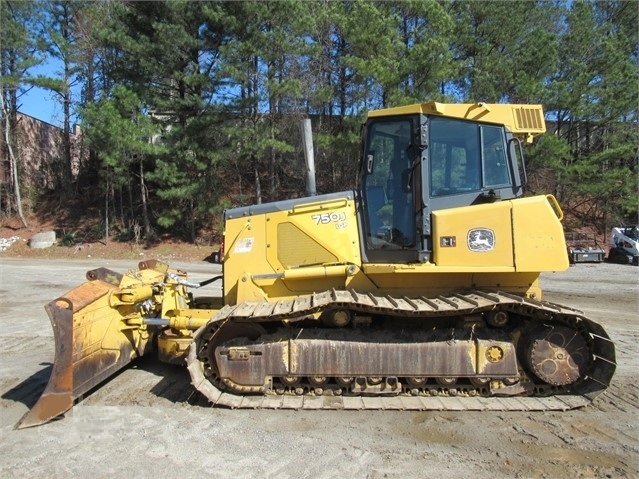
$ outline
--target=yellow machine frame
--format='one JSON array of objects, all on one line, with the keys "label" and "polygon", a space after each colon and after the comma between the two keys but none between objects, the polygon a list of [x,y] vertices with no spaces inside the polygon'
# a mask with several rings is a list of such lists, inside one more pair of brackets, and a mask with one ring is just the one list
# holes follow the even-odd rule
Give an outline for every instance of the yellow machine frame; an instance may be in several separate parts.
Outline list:
[{"label": "yellow machine frame", "polygon": [[[447,294],[462,289],[499,290],[541,300],[542,293],[538,281],[540,272],[567,269],[568,261],[561,223],[562,212],[554,197],[549,195],[500,201],[487,204],[432,211],[433,252],[428,262],[367,262],[362,258],[359,199],[354,191],[261,206],[240,216],[227,216],[225,224],[225,244],[223,302],[209,298],[194,300],[187,290],[186,274],[157,261],[142,262],[139,270],[122,275],[103,269],[87,273],[88,282],[46,305],[55,334],[56,358],[51,378],[41,398],[19,423],[19,428],[41,424],[65,412],[83,394],[135,358],[146,353],[155,338],[162,361],[183,363],[194,332],[227,305],[267,300],[271,302],[334,288],[393,295]],[[433,102],[369,112],[368,118],[421,113],[506,125],[513,134],[528,141],[546,130],[540,105],[450,105]],[[492,235],[490,247],[485,246],[485,235]]]}]

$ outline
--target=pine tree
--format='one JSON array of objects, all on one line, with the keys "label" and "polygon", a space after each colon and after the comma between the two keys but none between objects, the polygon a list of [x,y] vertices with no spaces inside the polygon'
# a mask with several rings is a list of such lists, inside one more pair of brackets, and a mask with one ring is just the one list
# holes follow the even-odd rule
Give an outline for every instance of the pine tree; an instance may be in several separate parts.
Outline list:
[{"label": "pine tree", "polygon": [[549,94],[548,111],[556,123],[556,136],[567,146],[560,157],[540,156],[541,161],[552,168],[561,179],[558,185],[558,196],[567,208],[584,223],[596,224],[600,230],[606,230],[615,222],[635,218],[638,206],[637,191],[637,161],[636,146],[639,142],[636,125],[639,116],[636,95],[637,67],[637,31],[628,26],[636,24],[637,12],[626,2],[577,2],[567,6],[562,18],[565,26],[558,41],[559,66],[551,77],[546,87]]},{"label": "pine tree", "polygon": [[557,66],[557,46],[556,29],[558,12],[553,3],[545,2],[516,0],[511,2],[488,1],[482,2],[470,2],[461,0],[453,2],[451,9],[456,21],[455,38],[451,44],[454,54],[454,61],[460,66],[460,74],[456,80],[457,98],[463,100],[494,102],[533,103],[542,100],[546,81]]},{"label": "pine tree", "polygon": [[30,74],[30,70],[42,61],[42,56],[38,54],[38,30],[36,26],[40,17],[40,13],[35,3],[2,0],[0,4],[0,26],[1,30],[0,49],[1,98],[0,118],[2,122],[3,149],[2,154],[3,161],[0,167],[4,169],[6,182],[0,183],[0,211],[5,214],[17,214],[24,227],[28,226],[24,211],[21,190],[21,160],[22,156],[17,126],[17,116],[21,97],[29,90],[41,82]]}]

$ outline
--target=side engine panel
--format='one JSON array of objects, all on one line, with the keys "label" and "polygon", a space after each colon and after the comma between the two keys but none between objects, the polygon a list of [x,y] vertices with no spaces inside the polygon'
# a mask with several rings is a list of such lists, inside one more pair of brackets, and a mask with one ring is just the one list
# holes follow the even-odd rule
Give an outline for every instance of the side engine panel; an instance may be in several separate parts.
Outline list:
[{"label": "side engine panel", "polygon": [[227,250],[224,262],[224,295],[226,304],[236,304],[241,301],[280,297],[289,297],[300,292],[317,290],[345,285],[349,267],[358,268],[361,263],[355,202],[352,191],[295,200],[290,200],[251,207],[228,210],[225,216],[225,243]]}]

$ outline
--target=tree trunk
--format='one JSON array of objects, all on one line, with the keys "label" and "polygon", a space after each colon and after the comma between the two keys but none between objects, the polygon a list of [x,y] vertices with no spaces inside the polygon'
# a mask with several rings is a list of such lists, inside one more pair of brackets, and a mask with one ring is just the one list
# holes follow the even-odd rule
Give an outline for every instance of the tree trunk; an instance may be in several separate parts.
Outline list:
[{"label": "tree trunk", "polygon": [[142,210],[144,229],[145,240],[147,244],[152,241],[152,232],[150,223],[149,219],[148,210],[146,188],[144,180],[144,173],[143,162],[141,158],[139,163],[140,171],[140,186],[141,192]]},{"label": "tree trunk", "polygon": [[195,214],[195,204],[192,198],[190,199],[189,200],[189,204],[190,216],[189,214],[190,232],[191,241],[194,245],[196,242],[196,238],[195,219],[196,221]]},{"label": "tree trunk", "polygon": [[[69,81],[67,78],[67,89],[63,96],[64,125],[63,128],[63,172],[63,190],[70,194],[72,190],[71,186],[73,177],[72,170],[71,145],[70,130],[71,127],[70,122],[70,110],[71,98]],[[65,65],[65,76],[66,74],[67,67]]]},{"label": "tree trunk", "polygon": [[11,143],[11,136],[10,132],[11,128],[11,122],[9,114],[5,106],[4,99],[4,95],[0,95],[0,101],[2,110],[5,120],[5,140],[10,162],[10,169],[12,173],[11,180],[13,183],[15,197],[16,209],[19,217],[24,227],[28,227],[27,223],[22,210],[21,196],[20,191],[18,173],[18,164]]},{"label": "tree trunk", "polygon": [[262,202],[261,183],[258,169],[256,165],[257,162],[254,158],[254,172],[255,186],[256,200],[256,204],[261,204]]},{"label": "tree trunk", "polygon": [[109,236],[109,187],[110,189],[109,180],[109,170],[107,165],[106,174],[105,197],[105,246],[109,245],[108,244]]}]

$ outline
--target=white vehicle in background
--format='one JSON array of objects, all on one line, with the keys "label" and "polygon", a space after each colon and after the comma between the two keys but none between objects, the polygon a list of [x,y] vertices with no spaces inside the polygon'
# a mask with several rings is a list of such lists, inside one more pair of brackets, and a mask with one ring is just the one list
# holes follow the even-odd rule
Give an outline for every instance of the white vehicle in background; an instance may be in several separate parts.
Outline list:
[{"label": "white vehicle in background", "polygon": [[610,249],[607,260],[613,262],[627,264],[632,264],[639,265],[639,227],[635,225],[627,227],[613,227],[610,239]]}]

